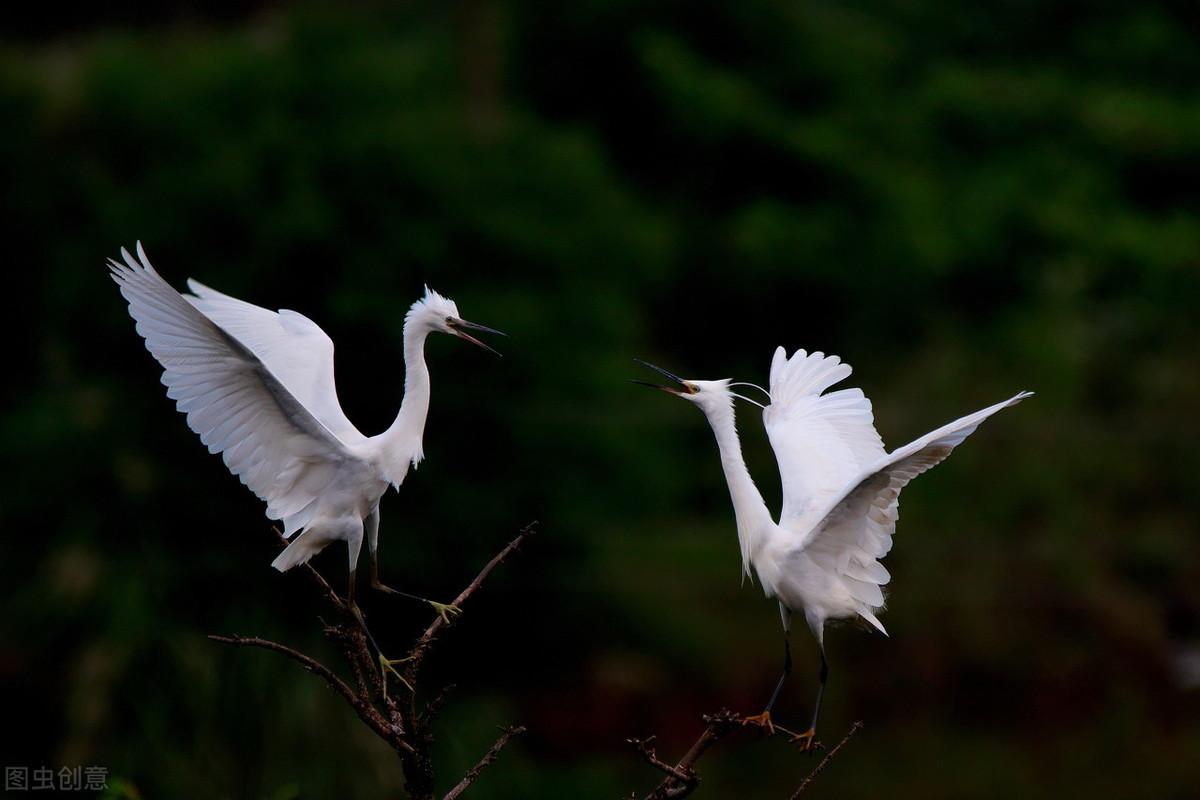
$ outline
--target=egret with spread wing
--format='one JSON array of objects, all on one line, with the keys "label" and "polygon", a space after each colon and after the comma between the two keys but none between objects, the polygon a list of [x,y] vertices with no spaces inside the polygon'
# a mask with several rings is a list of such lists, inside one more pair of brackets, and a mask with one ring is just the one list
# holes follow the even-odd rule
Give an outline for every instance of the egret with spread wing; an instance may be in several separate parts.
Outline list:
[{"label": "egret with spread wing", "polygon": [[822,694],[829,674],[822,637],[826,620],[859,617],[886,635],[877,615],[884,607],[882,588],[891,577],[880,561],[890,550],[897,520],[899,492],[915,477],[939,463],[987,418],[1031,395],[1029,391],[954,421],[888,454],[873,424],[872,405],[860,389],[825,390],[851,375],[851,368],[835,356],[798,350],[789,358],[782,347],[776,350],[770,372],[769,402],[762,415],[780,469],[783,493],[782,513],[775,523],[745,464],[736,428],[733,404],[735,397],[759,404],[732,391],[730,380],[686,380],[646,363],[672,382],[667,386],[638,382],[689,400],[701,408],[714,432],[733,505],[745,576],[753,568],[767,596],[778,599],[785,632],[784,671],[763,712],[746,720],[771,729],[770,712],[792,667],[787,633],[792,612],[802,612],[821,650],[820,682],[809,729],[793,736],[803,750],[812,749]]},{"label": "egret with spread wing", "polygon": [[[364,537],[371,556],[371,585],[378,590],[402,595],[379,582],[377,558],[380,499],[389,485],[398,489],[411,465],[414,469],[423,458],[422,440],[430,399],[430,379],[424,356],[425,339],[432,331],[451,334],[495,353],[469,331],[499,332],[461,319],[455,302],[430,290],[408,310],[404,326],[405,392],[393,425],[377,436],[365,436],[348,420],[339,403],[334,382],[334,343],[316,323],[292,310],[273,311],[234,298],[189,280],[190,295],[177,292],[154,270],[138,242],[136,258],[122,248],[123,263],[110,259],[109,267],[149,352],[163,365],[162,384],[211,453],[221,453],[226,466],[266,504],[268,518],[283,521],[284,536],[293,540],[271,564],[281,572],[302,564],[334,541],[345,541],[349,552],[348,602],[358,614],[354,598],[356,567]],[[458,612],[456,607],[407,595],[431,604],[441,616]]]}]

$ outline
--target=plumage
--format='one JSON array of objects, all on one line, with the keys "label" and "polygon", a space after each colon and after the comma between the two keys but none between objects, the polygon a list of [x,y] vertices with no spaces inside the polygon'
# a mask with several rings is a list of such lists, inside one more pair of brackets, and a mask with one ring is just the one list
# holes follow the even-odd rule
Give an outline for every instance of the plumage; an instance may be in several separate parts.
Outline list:
[{"label": "plumage", "polygon": [[[878,615],[884,607],[883,588],[892,578],[880,560],[890,551],[897,521],[900,492],[912,479],[941,462],[988,417],[1032,395],[1028,391],[959,419],[889,453],[874,426],[871,403],[858,388],[827,391],[850,376],[852,369],[835,356],[798,350],[789,358],[782,347],[775,351],[770,371],[769,404],[763,408],[763,421],[780,470],[783,498],[779,521],[774,520],[746,467],[737,433],[730,380],[686,380],[648,364],[674,383],[657,387],[699,405],[713,430],[732,501],[745,575],[754,570],[767,596],[778,600],[786,632],[792,612],[802,613],[822,649],[822,688],[827,671],[822,644],[826,620],[858,617],[886,634]],[[782,678],[764,713],[755,719],[769,724],[770,709],[783,683]],[[802,736],[811,747],[816,711],[812,727]],[[785,661],[785,678],[790,668],[790,655]]]},{"label": "plumage", "polygon": [[365,437],[345,415],[338,400],[334,378],[334,343],[316,323],[294,310],[270,311],[189,280],[190,295],[180,294],[155,271],[138,242],[135,257],[123,248],[121,261],[109,260],[109,267],[148,350],[163,367],[162,384],[210,453],[220,453],[226,466],[267,505],[267,517],[283,522],[285,536],[293,540],[272,564],[282,571],[303,563],[333,541],[347,542],[352,581],[366,525],[371,553],[375,555],[379,502],[388,485],[398,486],[423,457],[422,438],[430,397],[429,373],[423,356],[426,337],[433,331],[450,333],[487,348],[465,330],[489,330],[460,319],[455,303],[430,290],[410,308],[404,324],[405,398],[393,424],[379,436]]},{"label": "plumage", "polygon": [[[879,458],[860,470],[810,515],[815,522],[791,529],[790,534],[800,533],[799,539],[784,545],[785,566],[776,584],[766,588],[793,611],[802,608],[817,637],[825,619],[858,615],[886,634],[876,615],[884,606],[881,588],[891,580],[888,572],[879,561],[891,548],[891,540],[896,528],[900,491],[914,478],[942,461],[989,416],[1030,396],[1026,391],[1013,397],[955,421]],[[832,578],[829,592],[823,597],[791,576],[805,573],[805,558]],[[785,458],[779,445],[774,446],[781,464]],[[784,447],[795,447],[794,441]]]}]

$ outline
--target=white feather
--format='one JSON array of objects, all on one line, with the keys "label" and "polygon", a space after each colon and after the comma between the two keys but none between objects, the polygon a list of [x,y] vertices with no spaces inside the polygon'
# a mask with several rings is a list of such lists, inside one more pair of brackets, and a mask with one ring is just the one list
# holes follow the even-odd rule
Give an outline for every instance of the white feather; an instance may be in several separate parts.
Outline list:
[{"label": "white feather", "polygon": [[777,597],[787,611],[802,611],[819,641],[826,620],[859,616],[881,631],[885,631],[876,614],[884,606],[883,588],[892,578],[880,560],[890,551],[898,517],[899,493],[912,479],[941,461],[989,416],[1031,395],[1026,392],[952,422],[889,454],[874,427],[870,401],[857,388],[825,392],[852,372],[838,357],[798,350],[790,359],[781,347],[775,352],[770,374],[770,405],[763,410],[764,421],[780,470],[784,501],[778,523],[773,520],[746,467],[737,433],[728,381],[685,381],[687,390],[678,394],[702,408],[716,436],[736,518],[745,569],[753,568],[768,596]]},{"label": "white feather", "polygon": [[315,322],[292,310],[271,311],[189,281],[193,295],[181,295],[155,271],[138,243],[136,257],[122,249],[122,263],[111,259],[108,264],[148,349],[164,368],[161,381],[192,429],[212,453],[220,453],[226,466],[267,504],[267,517],[283,521],[285,537],[304,531],[272,564],[282,571],[305,561],[332,541],[347,541],[352,570],[357,561],[366,519],[377,513],[379,500],[389,483],[398,486],[422,454],[422,438],[430,397],[429,375],[422,352],[430,331],[454,332],[447,322],[459,316],[454,302],[430,290],[411,307],[404,321],[405,395],[398,416],[386,432],[369,438],[358,431],[341,409],[334,382],[333,343]]}]

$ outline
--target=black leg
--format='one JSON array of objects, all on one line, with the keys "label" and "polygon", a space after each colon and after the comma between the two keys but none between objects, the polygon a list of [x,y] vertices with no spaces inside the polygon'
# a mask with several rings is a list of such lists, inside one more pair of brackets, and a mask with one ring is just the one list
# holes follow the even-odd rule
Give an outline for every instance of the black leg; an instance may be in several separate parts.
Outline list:
[{"label": "black leg", "polygon": [[445,623],[449,624],[453,616],[457,615],[461,611],[456,605],[439,603],[430,599],[392,588],[383,584],[378,578],[378,564],[375,551],[371,549],[371,573],[370,584],[373,589],[388,594],[403,597],[430,605],[442,618]]},{"label": "black leg", "polygon": [[815,730],[816,725],[819,713],[823,694],[826,684],[829,670],[823,646],[821,646],[821,665],[819,677],[820,681],[818,690],[815,701],[813,714],[810,726],[810,730]]},{"label": "black leg", "polygon": [[790,651],[790,642],[787,634],[785,631],[784,642],[784,656],[783,671],[775,687],[765,708],[765,712],[769,713],[773,707],[792,669],[792,661]]},{"label": "black leg", "polygon": [[358,621],[362,629],[370,642],[378,652],[378,647],[365,622],[365,618],[357,604],[355,598],[356,574],[356,568],[349,571],[347,590],[347,604],[350,610]]},{"label": "black leg", "polygon": [[370,631],[366,624],[365,619],[355,600],[356,569],[349,570],[349,577],[347,591],[347,602],[350,609],[360,624],[363,631],[371,646],[373,646],[379,656],[383,657],[382,651]]}]

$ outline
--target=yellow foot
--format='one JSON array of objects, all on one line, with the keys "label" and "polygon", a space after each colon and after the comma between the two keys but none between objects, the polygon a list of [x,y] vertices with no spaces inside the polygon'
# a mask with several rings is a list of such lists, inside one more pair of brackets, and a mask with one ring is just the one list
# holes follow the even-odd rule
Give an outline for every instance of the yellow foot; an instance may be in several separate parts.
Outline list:
[{"label": "yellow foot", "polygon": [[744,717],[740,720],[743,725],[754,725],[762,728],[767,731],[768,735],[773,735],[775,731],[775,727],[772,722],[770,711],[765,711],[757,715]]},{"label": "yellow foot", "polygon": [[387,659],[380,653],[379,660],[382,684],[382,690],[383,698],[386,704],[388,697],[388,672],[393,675],[411,692],[413,691],[412,687],[400,672],[394,665],[406,663],[412,659],[412,656],[400,659]]},{"label": "yellow foot", "polygon": [[452,618],[460,614],[461,610],[457,605],[451,604],[444,604],[429,600],[431,601],[427,601],[430,605],[440,617],[445,625],[451,624]]},{"label": "yellow foot", "polygon": [[815,740],[815,729],[811,728],[806,731],[796,734],[792,734],[789,738],[790,743],[796,744],[801,752],[811,752],[822,747],[820,743]]}]

